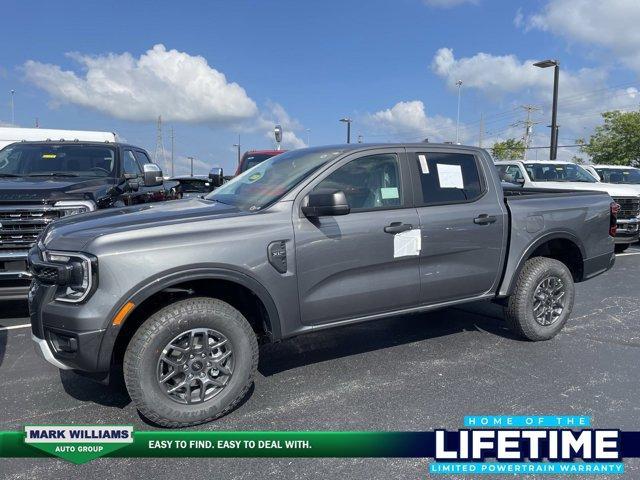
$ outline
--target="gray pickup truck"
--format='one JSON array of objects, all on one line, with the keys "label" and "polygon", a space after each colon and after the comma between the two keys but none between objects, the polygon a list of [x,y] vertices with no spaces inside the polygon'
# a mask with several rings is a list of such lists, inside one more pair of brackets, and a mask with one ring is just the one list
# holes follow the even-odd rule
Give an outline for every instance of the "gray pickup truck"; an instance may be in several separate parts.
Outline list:
[{"label": "gray pickup truck", "polygon": [[284,153],[260,163],[203,198],[119,208],[61,219],[48,226],[28,256],[33,279],[29,295],[33,339],[44,358],[60,369],[73,369],[105,382],[115,367],[122,364],[127,390],[142,415],[167,428],[193,425],[219,418],[237,405],[251,386],[257,367],[260,342],[274,342],[303,333],[391,316],[418,312],[485,299],[504,304],[507,323],[518,335],[534,341],[550,339],[562,329],[574,303],[574,284],[598,275],[614,265],[615,205],[607,193],[503,189],[490,157],[483,149],[433,144],[365,145],[358,144],[303,149]]}]

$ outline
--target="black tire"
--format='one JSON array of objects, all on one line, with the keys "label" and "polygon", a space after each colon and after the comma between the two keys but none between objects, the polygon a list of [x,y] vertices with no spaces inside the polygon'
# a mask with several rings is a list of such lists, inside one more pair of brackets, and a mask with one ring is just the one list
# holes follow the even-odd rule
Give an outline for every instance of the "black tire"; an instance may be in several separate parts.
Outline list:
[{"label": "black tire", "polygon": [[[513,294],[509,297],[506,312],[506,322],[510,329],[516,334],[532,341],[539,341],[552,339],[562,329],[571,313],[573,307],[575,295],[575,288],[572,275],[568,268],[560,261],[544,257],[535,257],[526,262],[518,277]],[[564,292],[563,298],[564,302],[562,310],[559,316],[548,325],[544,325],[539,322],[534,314],[534,296],[538,287],[552,277],[562,281]]]},{"label": "black tire", "polygon": [[[123,363],[124,377],[129,395],[141,414],[151,421],[161,426],[173,428],[191,426],[212,421],[230,412],[244,397],[252,384],[258,363],[258,346],[255,334],[245,317],[230,305],[218,299],[202,297],[182,300],[164,307],[145,321],[136,332],[127,347]],[[179,403],[166,392],[158,379],[160,358],[166,346],[176,338],[193,329],[209,329],[218,332],[226,338],[233,361],[232,371],[225,384],[214,397],[193,404]],[[177,368],[177,375],[184,374]],[[218,374],[215,368],[211,375]],[[188,393],[191,399],[191,388]]]},{"label": "black tire", "polygon": [[615,244],[614,250],[615,248],[615,253],[622,253],[627,250],[630,246],[630,244]]}]

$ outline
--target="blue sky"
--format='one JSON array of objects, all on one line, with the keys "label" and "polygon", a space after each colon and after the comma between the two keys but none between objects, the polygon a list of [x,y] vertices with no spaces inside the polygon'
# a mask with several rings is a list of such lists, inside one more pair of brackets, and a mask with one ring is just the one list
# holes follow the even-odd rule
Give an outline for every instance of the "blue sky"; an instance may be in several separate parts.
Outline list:
[{"label": "blue sky", "polygon": [[[169,127],[175,130],[175,153],[179,172],[186,171],[186,156],[195,156],[198,173],[219,164],[228,172],[235,168],[234,144],[240,132],[243,149],[274,147],[269,131],[275,122],[284,124],[286,147],[325,144],[345,141],[345,126],[337,121],[344,116],[353,117],[353,138],[363,134],[365,141],[453,140],[455,136],[456,80],[462,79],[461,138],[464,143],[478,144],[481,114],[485,115],[484,146],[502,138],[522,136],[525,113],[518,105],[531,104],[539,106],[531,146],[547,145],[552,72],[533,68],[530,61],[558,57],[562,65],[560,117],[560,144],[572,144],[576,137],[588,135],[599,119],[600,110],[638,108],[637,74],[640,70],[640,3],[635,0],[542,0],[538,1],[490,0],[302,1],[166,2],[162,1],[112,2],[67,1],[62,3],[4,0],[4,24],[0,33],[0,123],[10,123],[9,90],[15,89],[15,124],[32,127],[37,116],[41,127],[116,131],[128,141],[155,152],[155,118],[161,113],[164,119],[164,146],[169,149]],[[564,148],[559,155],[570,159],[576,149]]]}]

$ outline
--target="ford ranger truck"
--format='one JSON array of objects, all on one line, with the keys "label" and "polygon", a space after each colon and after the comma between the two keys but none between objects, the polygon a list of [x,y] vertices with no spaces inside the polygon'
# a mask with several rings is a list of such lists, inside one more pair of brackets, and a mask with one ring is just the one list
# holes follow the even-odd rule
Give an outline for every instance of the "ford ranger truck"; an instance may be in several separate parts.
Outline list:
[{"label": "ford ranger truck", "polygon": [[53,365],[104,380],[121,364],[128,392],[142,415],[166,428],[193,425],[219,418],[238,405],[251,386],[258,366],[259,342],[274,342],[313,331],[484,300],[504,304],[508,326],[519,336],[534,341],[551,339],[563,328],[573,309],[576,284],[606,271],[614,264],[615,204],[605,192],[503,189],[489,153],[479,148],[431,144],[368,145],[354,144],[292,150],[264,161],[202,198],[110,209],[62,219],[47,227],[28,257],[33,278],[29,295],[32,334],[38,352]]},{"label": "ford ranger truck", "polygon": [[25,299],[31,278],[26,268],[27,254],[39,234],[48,224],[61,217],[106,208],[165,200],[171,196],[165,189],[169,183],[163,181],[161,169],[151,162],[146,151],[138,147],[112,142],[62,141],[22,142],[14,143],[0,150],[0,299]]},{"label": "ford ranger truck", "polygon": [[633,243],[638,241],[640,230],[640,190],[635,186],[600,182],[588,169],[574,163],[563,161],[526,161],[502,161],[496,162],[496,167],[502,180],[519,184],[526,188],[541,188],[559,190],[594,190],[607,192],[620,207],[617,217],[617,231],[615,241],[615,253],[622,253]]}]

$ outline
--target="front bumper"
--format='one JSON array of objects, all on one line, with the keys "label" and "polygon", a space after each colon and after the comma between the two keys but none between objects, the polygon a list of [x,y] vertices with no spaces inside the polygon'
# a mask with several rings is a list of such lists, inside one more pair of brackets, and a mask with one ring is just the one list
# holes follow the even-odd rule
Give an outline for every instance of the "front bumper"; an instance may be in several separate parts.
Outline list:
[{"label": "front bumper", "polygon": [[27,296],[31,275],[28,271],[27,266],[27,260],[28,252],[25,250],[0,250],[0,300],[22,300]]},{"label": "front bumper", "polygon": [[639,240],[640,230],[640,220],[637,218],[633,219],[617,219],[617,230],[615,240],[615,244],[628,244],[636,242]]},{"label": "front bumper", "polygon": [[29,310],[32,329],[32,338],[36,344],[37,349],[45,360],[58,368],[90,372],[103,372],[108,370],[109,364],[109,359],[103,359],[100,355],[101,344],[105,334],[105,328],[86,329],[92,325],[96,324],[89,319],[78,315],[82,310],[73,305],[66,305],[53,301],[55,287],[42,284],[34,279],[29,290]]}]

